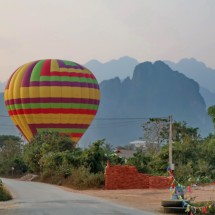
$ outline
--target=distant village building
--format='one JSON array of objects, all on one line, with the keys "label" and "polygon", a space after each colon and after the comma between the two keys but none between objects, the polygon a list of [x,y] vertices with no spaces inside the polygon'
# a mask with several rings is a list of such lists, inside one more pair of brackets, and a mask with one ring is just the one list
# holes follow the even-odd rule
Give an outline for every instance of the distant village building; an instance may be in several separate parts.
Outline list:
[{"label": "distant village building", "polygon": [[131,142],[128,143],[131,145],[135,148],[139,148],[146,149],[146,141],[142,140],[135,140]]},{"label": "distant village building", "polygon": [[124,158],[127,159],[134,156],[134,153],[138,152],[137,151],[137,149],[142,149],[140,150],[145,151],[147,147],[146,146],[146,141],[140,140],[134,140],[136,141],[129,142],[129,146],[128,148],[118,147],[115,149],[115,153],[119,156]]},{"label": "distant village building", "polygon": [[134,153],[136,153],[136,150],[122,149],[116,149],[115,152],[118,156],[123,158],[127,159],[134,156]]}]

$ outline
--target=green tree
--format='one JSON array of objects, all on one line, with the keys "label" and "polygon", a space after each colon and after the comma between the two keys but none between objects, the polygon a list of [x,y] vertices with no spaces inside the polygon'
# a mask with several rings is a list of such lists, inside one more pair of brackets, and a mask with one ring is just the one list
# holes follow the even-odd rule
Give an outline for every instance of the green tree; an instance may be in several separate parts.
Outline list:
[{"label": "green tree", "polygon": [[89,168],[90,172],[93,173],[104,172],[104,169],[106,165],[106,163],[108,159],[105,148],[104,149],[105,142],[104,138],[103,140],[99,140],[93,143],[89,148],[84,150],[83,155],[83,163],[86,168]]},{"label": "green tree", "polygon": [[3,146],[5,142],[5,141],[10,140],[16,141],[17,142],[21,142],[21,139],[19,137],[11,135],[0,135],[0,148],[3,147]]},{"label": "green tree", "polygon": [[59,181],[71,175],[72,171],[72,164],[69,163],[68,156],[69,152],[67,151],[63,152],[50,152],[42,157],[39,162],[41,167],[41,174],[43,178],[48,177],[50,177],[53,184],[55,181]]},{"label": "green tree", "polygon": [[165,175],[167,173],[166,170],[168,165],[169,155],[169,148],[168,144],[166,144],[160,148],[162,149],[157,153],[149,153],[150,158],[150,162],[148,163],[148,167],[149,173],[157,175]]},{"label": "green tree", "polygon": [[[185,175],[189,175],[185,172],[189,170],[190,176],[194,176],[196,171],[198,170],[198,166],[197,162],[200,158],[199,156],[200,148],[199,148],[202,142],[202,139],[198,133],[198,129],[190,127],[184,122],[174,122],[173,125],[173,160],[176,169],[175,174],[178,176]],[[169,145],[168,143],[163,146],[159,152],[150,154],[152,160],[148,164],[149,168],[149,172],[153,174],[166,174],[166,170],[169,160]],[[183,170],[184,168],[184,174]]]},{"label": "green tree", "polygon": [[28,167],[30,172],[34,172],[35,174],[39,174],[41,169],[40,166],[39,162],[42,157],[41,146],[42,146],[42,142],[36,141],[36,139],[35,139],[31,142],[33,143],[27,144],[24,148],[24,161]]},{"label": "green tree", "polygon": [[210,135],[210,136],[205,139],[199,147],[199,156],[198,160],[199,166],[200,175],[204,176],[208,176],[213,179],[215,179],[215,136]]},{"label": "green tree", "polygon": [[13,174],[14,176],[23,174],[23,173],[27,171],[27,168],[25,164],[24,163],[22,156],[23,146],[21,141],[20,138],[11,136],[0,136],[1,141],[0,156],[0,174],[3,175],[9,175]]},{"label": "green tree", "polygon": [[184,122],[174,122],[172,126],[173,128],[173,140],[181,142],[187,140],[185,139],[190,139],[191,142],[193,140],[199,142],[197,141],[201,140],[201,137],[199,133],[199,129],[198,128],[194,128],[187,125],[187,123],[183,121]]},{"label": "green tree", "polygon": [[137,168],[139,172],[146,173],[150,172],[149,171],[149,167],[148,165],[151,160],[151,157],[141,150],[139,150],[135,153],[134,153],[133,157],[131,157],[127,159],[127,163],[125,164],[129,165],[133,165]]},{"label": "green tree", "polygon": [[38,133],[25,148],[24,153],[24,159],[26,163],[29,167],[32,172],[36,173],[40,173],[41,171],[45,171],[44,168],[48,168],[49,164],[46,163],[51,162],[53,166],[54,164],[58,167],[57,159],[64,159],[62,156],[66,154],[70,153],[75,149],[76,143],[72,141],[69,137],[62,135],[61,136],[58,132],[44,131],[45,132]]},{"label": "green tree", "polygon": [[208,109],[208,114],[212,119],[212,121],[214,125],[214,130],[215,128],[215,104],[214,106],[210,106]]}]

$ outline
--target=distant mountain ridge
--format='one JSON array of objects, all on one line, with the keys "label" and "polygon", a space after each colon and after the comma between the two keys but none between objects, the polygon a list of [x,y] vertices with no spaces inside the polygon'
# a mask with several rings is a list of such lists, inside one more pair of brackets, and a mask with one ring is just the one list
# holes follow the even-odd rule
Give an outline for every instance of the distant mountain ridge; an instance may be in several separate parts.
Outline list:
[{"label": "distant mountain ridge", "polygon": [[[200,86],[200,93],[204,98],[207,107],[211,106],[211,105],[215,104],[215,86],[214,82],[215,78],[215,69],[210,68],[206,66],[203,62],[198,61],[193,58],[189,59],[185,58],[176,63],[169,61],[163,61],[172,68],[172,70],[177,71],[185,75],[189,78],[194,79]],[[132,78],[133,71],[138,62],[136,59],[126,56],[128,57],[123,57],[116,60],[112,60],[105,63],[102,63],[96,60],[90,61],[84,65],[91,70],[95,75],[100,83],[102,81],[111,79],[118,76],[121,81],[128,77]]]},{"label": "distant mountain ridge", "polygon": [[[118,77],[107,80],[103,80],[100,84],[101,94],[101,101],[98,113],[92,124],[83,137],[80,142],[81,146],[87,145],[96,140],[105,138],[110,143],[114,145],[126,145],[133,140],[143,136],[143,132],[141,126],[144,122],[144,118],[153,117],[167,117],[171,114],[176,121],[186,121],[191,126],[200,128],[202,134],[205,135],[213,131],[211,120],[207,114],[205,102],[200,93],[199,84],[192,79],[188,78],[183,74],[173,70],[161,60],[154,63],[148,62],[141,63],[134,66],[137,61],[126,58],[122,59],[133,63],[123,76]],[[12,124],[10,117],[1,117],[0,130],[0,134],[18,134],[18,130]],[[7,112],[4,103],[2,92],[0,95],[0,115],[6,116]],[[91,66],[100,64],[99,67],[103,65],[95,61],[91,61]],[[110,75],[108,71],[104,69],[101,71],[106,71],[106,75]],[[130,75],[130,71],[133,66],[134,68]],[[116,72],[118,74],[122,74],[122,71]],[[202,93],[205,90],[201,88]],[[107,68],[106,64],[103,68]],[[207,93],[207,88],[204,92]],[[111,71],[115,71],[113,68]],[[91,68],[93,72],[95,71]]]},{"label": "distant mountain ridge", "polygon": [[215,79],[215,69],[210,68],[208,67],[203,63],[193,58],[188,59],[186,58],[182,59],[177,63],[174,63],[170,61],[163,61],[168,65],[172,68],[172,69],[184,74],[188,77],[193,79],[197,82],[198,82],[200,86],[208,90],[213,93],[215,93],[215,83],[214,85]]},{"label": "distant mountain ridge", "polygon": [[210,92],[208,89],[201,87],[200,88],[200,92],[203,97],[205,101],[206,105],[207,108],[211,106],[215,105],[215,93]]},{"label": "distant mountain ridge", "polygon": [[[107,141],[115,145],[122,145],[126,144],[130,141],[143,136],[143,132],[141,126],[143,122],[143,118],[154,117],[166,117],[172,114],[175,121],[186,121],[190,126],[199,127],[202,134],[205,135],[212,131],[212,125],[211,120],[207,114],[206,110],[206,106],[203,98],[199,92],[199,85],[193,80],[178,72],[171,70],[170,67],[161,61],[158,61],[154,63],[146,62],[136,65],[132,79],[128,78],[122,81],[118,78],[103,81],[100,85],[101,93],[101,104],[96,119],[93,124],[90,131],[83,137],[82,142],[92,139],[106,138]],[[98,120],[103,118],[110,119],[106,121]],[[132,118],[137,118],[136,121],[128,120]]]},{"label": "distant mountain ridge", "polygon": [[136,59],[130,57],[124,56],[126,57],[122,57],[117,60],[111,60],[105,63],[102,63],[97,60],[92,60],[86,63],[85,66],[93,72],[99,83],[104,80],[106,80],[111,79],[115,77],[119,77],[122,80],[128,77],[131,77],[133,73],[133,71],[138,62]]},{"label": "distant mountain ridge", "polygon": [[17,128],[16,128],[8,114],[4,101],[4,93],[0,93],[0,135],[19,135],[19,132]]},{"label": "distant mountain ridge", "polygon": [[4,83],[0,82],[0,92],[4,92],[4,91],[6,84],[7,83]]}]

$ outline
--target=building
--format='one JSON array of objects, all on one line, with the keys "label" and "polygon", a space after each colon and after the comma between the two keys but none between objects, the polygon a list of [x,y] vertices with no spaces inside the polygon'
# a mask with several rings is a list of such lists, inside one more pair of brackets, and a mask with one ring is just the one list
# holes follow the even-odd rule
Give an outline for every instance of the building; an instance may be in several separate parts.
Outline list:
[{"label": "building", "polygon": [[134,147],[132,148],[139,148],[146,149],[146,141],[142,140],[135,140],[131,142],[128,143]]}]

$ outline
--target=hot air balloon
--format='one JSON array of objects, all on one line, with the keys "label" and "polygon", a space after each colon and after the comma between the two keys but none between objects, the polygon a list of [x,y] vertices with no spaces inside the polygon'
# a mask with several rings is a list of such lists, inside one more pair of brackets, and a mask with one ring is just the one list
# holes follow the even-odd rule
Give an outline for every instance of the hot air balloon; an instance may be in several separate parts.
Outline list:
[{"label": "hot air balloon", "polygon": [[100,94],[98,82],[92,73],[86,68],[74,62],[64,60],[48,59],[27,63],[21,66],[13,73],[8,82],[4,94],[5,102],[8,112],[14,123],[26,138],[28,141],[39,132],[41,132],[45,130],[54,131],[71,136],[72,140],[77,143],[91,123],[97,112],[100,99]]}]

